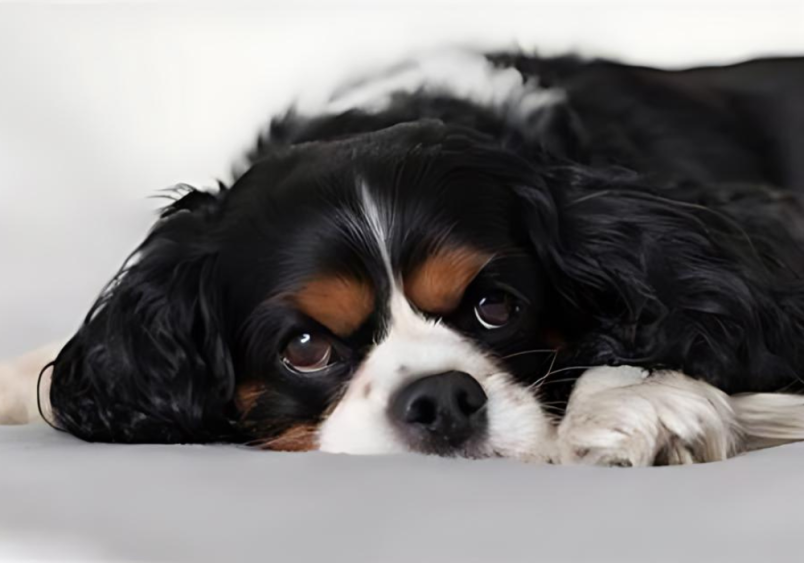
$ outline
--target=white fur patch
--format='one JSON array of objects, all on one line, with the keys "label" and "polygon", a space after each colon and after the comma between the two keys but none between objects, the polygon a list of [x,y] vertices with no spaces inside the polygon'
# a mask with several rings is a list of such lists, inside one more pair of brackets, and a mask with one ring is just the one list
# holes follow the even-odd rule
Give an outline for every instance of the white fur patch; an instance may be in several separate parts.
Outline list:
[{"label": "white fur patch", "polygon": [[388,244],[390,233],[393,227],[391,220],[393,216],[392,212],[383,213],[383,211],[371,195],[368,186],[364,183],[361,187],[362,202],[365,220],[367,221],[371,235],[372,235],[382,258],[388,279],[392,282],[394,281],[393,271]]},{"label": "white fur patch", "polygon": [[[37,384],[39,380],[39,374],[43,367],[55,358],[63,343],[56,343],[35,350],[11,362],[0,364],[0,424],[23,424],[41,420],[37,402]],[[43,374],[40,391],[43,413],[50,419],[49,391],[51,370],[49,369]]]},{"label": "white fur patch", "polygon": [[420,56],[398,66],[387,73],[355,84],[338,92],[324,109],[325,113],[339,113],[353,109],[362,109],[368,111],[380,111],[389,106],[395,94],[408,93],[445,94],[499,111],[510,120],[521,121],[540,109],[564,101],[565,95],[562,90],[541,88],[535,79],[526,80],[518,70],[510,67],[497,67],[482,54],[467,50],[451,49]]},{"label": "white fur patch", "polygon": [[727,395],[709,384],[696,380],[677,372],[663,372],[650,375],[637,367],[597,367],[588,371],[580,378],[571,397],[566,414],[558,429],[558,449],[561,463],[577,463],[601,465],[649,466],[659,459],[664,463],[677,464],[722,460],[738,452],[743,439],[738,418]]}]

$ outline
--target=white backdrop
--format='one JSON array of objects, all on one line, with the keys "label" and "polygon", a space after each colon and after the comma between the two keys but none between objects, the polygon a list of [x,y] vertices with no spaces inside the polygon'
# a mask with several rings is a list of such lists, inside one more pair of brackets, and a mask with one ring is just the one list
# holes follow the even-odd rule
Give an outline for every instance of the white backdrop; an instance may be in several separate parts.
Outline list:
[{"label": "white backdrop", "polygon": [[536,48],[545,53],[577,52],[618,58],[631,62],[669,66],[735,61],[751,56],[804,53],[804,1],[546,2],[475,1],[377,2],[216,2],[0,3],[0,357],[70,335],[103,285],[145,233],[160,202],[147,197],[179,181],[211,186],[215,178],[227,178],[230,164],[247,149],[270,115],[285,108],[297,95],[320,96],[345,77],[416,51],[444,44]]}]

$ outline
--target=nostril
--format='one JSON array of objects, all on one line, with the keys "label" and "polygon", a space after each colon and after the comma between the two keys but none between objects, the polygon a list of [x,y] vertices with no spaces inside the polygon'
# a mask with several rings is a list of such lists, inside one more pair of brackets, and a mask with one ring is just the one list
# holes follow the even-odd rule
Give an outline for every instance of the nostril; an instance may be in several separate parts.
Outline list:
[{"label": "nostril", "polygon": [[437,407],[434,401],[428,397],[419,397],[410,402],[404,416],[405,422],[413,424],[430,425],[436,421],[437,415]]},{"label": "nostril", "polygon": [[479,411],[484,406],[487,401],[485,394],[470,393],[466,391],[461,391],[457,394],[456,401],[459,409],[466,417],[470,417]]}]

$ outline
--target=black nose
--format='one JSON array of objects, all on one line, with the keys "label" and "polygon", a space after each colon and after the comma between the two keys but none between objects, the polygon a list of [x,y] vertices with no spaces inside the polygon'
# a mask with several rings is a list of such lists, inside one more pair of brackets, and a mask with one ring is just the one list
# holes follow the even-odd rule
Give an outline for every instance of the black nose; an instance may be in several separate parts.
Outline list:
[{"label": "black nose", "polygon": [[480,384],[467,373],[452,371],[418,379],[399,390],[392,398],[390,405],[390,415],[403,435],[414,449],[439,453],[461,446],[471,438],[484,433],[486,428],[485,406],[487,402],[487,397]]}]

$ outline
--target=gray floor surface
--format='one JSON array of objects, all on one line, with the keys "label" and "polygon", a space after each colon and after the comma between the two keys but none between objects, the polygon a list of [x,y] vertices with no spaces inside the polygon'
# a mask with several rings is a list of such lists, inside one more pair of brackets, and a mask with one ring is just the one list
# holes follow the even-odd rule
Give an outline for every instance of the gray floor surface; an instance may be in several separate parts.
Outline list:
[{"label": "gray floor surface", "polygon": [[[320,454],[282,454],[225,446],[126,446],[87,444],[41,425],[24,427],[0,427],[0,560],[83,561],[151,561],[222,562],[229,561],[441,562],[729,562],[801,562],[804,444],[767,450],[715,464],[652,469],[611,469],[528,465],[504,460],[468,461],[421,457],[355,457]],[[17,554],[18,559],[3,559],[3,553]]]}]

